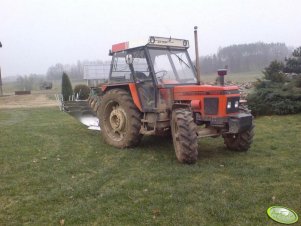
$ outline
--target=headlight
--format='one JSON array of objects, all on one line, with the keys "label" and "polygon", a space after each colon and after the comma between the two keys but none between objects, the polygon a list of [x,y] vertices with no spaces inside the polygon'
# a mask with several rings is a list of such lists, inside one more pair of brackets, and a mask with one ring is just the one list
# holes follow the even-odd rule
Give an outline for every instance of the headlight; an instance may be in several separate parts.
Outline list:
[{"label": "headlight", "polygon": [[239,101],[235,101],[235,108],[238,108],[239,106]]},{"label": "headlight", "polygon": [[231,107],[231,102],[227,102],[227,109],[230,109]]},{"label": "headlight", "polygon": [[229,113],[235,113],[239,112],[239,97],[235,96],[231,97],[229,97],[227,98],[226,107],[226,112]]}]

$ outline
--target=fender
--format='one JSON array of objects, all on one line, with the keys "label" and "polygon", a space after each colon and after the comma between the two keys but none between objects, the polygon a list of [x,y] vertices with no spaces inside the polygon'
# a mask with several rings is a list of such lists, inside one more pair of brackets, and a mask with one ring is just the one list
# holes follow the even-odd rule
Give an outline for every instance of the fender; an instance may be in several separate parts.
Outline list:
[{"label": "fender", "polygon": [[103,85],[102,84],[101,89],[104,93],[111,89],[118,88],[129,90],[132,97],[134,103],[138,109],[143,113],[141,104],[137,90],[136,85],[135,83],[119,83],[121,84]]},{"label": "fender", "polygon": [[138,94],[137,90],[136,85],[135,83],[130,83],[128,84],[129,86],[129,90],[130,88],[131,95],[133,99],[134,103],[138,109],[142,112],[142,108],[140,100]]}]

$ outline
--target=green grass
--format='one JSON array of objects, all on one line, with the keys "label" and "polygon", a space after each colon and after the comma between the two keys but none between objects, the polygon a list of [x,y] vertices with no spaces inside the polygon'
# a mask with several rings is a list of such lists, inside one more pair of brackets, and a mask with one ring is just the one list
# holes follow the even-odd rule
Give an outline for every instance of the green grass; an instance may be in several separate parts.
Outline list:
[{"label": "green grass", "polygon": [[118,150],[105,144],[98,132],[88,130],[73,118],[55,108],[0,110],[0,225],[59,225],[59,221],[65,219],[65,225],[238,225],[278,225],[267,217],[266,210],[271,205],[282,205],[292,208],[301,216],[301,173],[300,169],[301,161],[300,141],[301,137],[301,115],[266,117],[256,118],[256,135],[251,150],[246,153],[233,153],[224,148],[222,139],[218,138],[214,139],[210,138],[201,140],[199,144],[199,159],[196,165],[190,166],[179,164],[176,160],[171,141],[154,137],[144,138],[140,146],[134,149]]}]

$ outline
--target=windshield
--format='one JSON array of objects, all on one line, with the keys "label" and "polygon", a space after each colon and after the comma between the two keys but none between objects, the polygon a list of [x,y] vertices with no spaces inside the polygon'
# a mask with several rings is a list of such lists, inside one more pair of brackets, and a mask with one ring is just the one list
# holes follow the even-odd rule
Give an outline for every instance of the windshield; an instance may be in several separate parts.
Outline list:
[{"label": "windshield", "polygon": [[193,66],[188,58],[188,54],[186,50],[156,49],[149,49],[150,54],[153,65],[154,66],[155,76],[159,84],[179,84],[192,83],[196,83],[196,79],[194,73]]}]

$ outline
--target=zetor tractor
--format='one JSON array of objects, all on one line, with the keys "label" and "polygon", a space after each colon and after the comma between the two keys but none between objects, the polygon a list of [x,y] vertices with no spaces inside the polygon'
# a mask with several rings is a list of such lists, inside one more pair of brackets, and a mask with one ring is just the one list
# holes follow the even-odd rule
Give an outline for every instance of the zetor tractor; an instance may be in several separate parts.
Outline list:
[{"label": "zetor tractor", "polygon": [[[199,77],[198,68],[193,65],[188,53],[189,41],[181,39],[155,37],[151,36],[145,43],[136,43],[126,42],[113,45],[110,53],[112,59],[109,78],[107,83],[101,84],[97,94],[89,98],[90,105],[97,113],[103,138],[109,144],[118,148],[124,148],[137,146],[144,135],[172,135],[173,143],[177,159],[183,163],[192,164],[197,161],[198,153],[198,138],[222,136],[228,149],[236,151],[247,151],[252,143],[253,133],[253,118],[247,109],[241,107],[239,90],[238,86],[224,86],[224,77],[227,70],[219,70],[220,86],[201,85]],[[195,29],[196,43],[197,47],[197,34]]]}]

